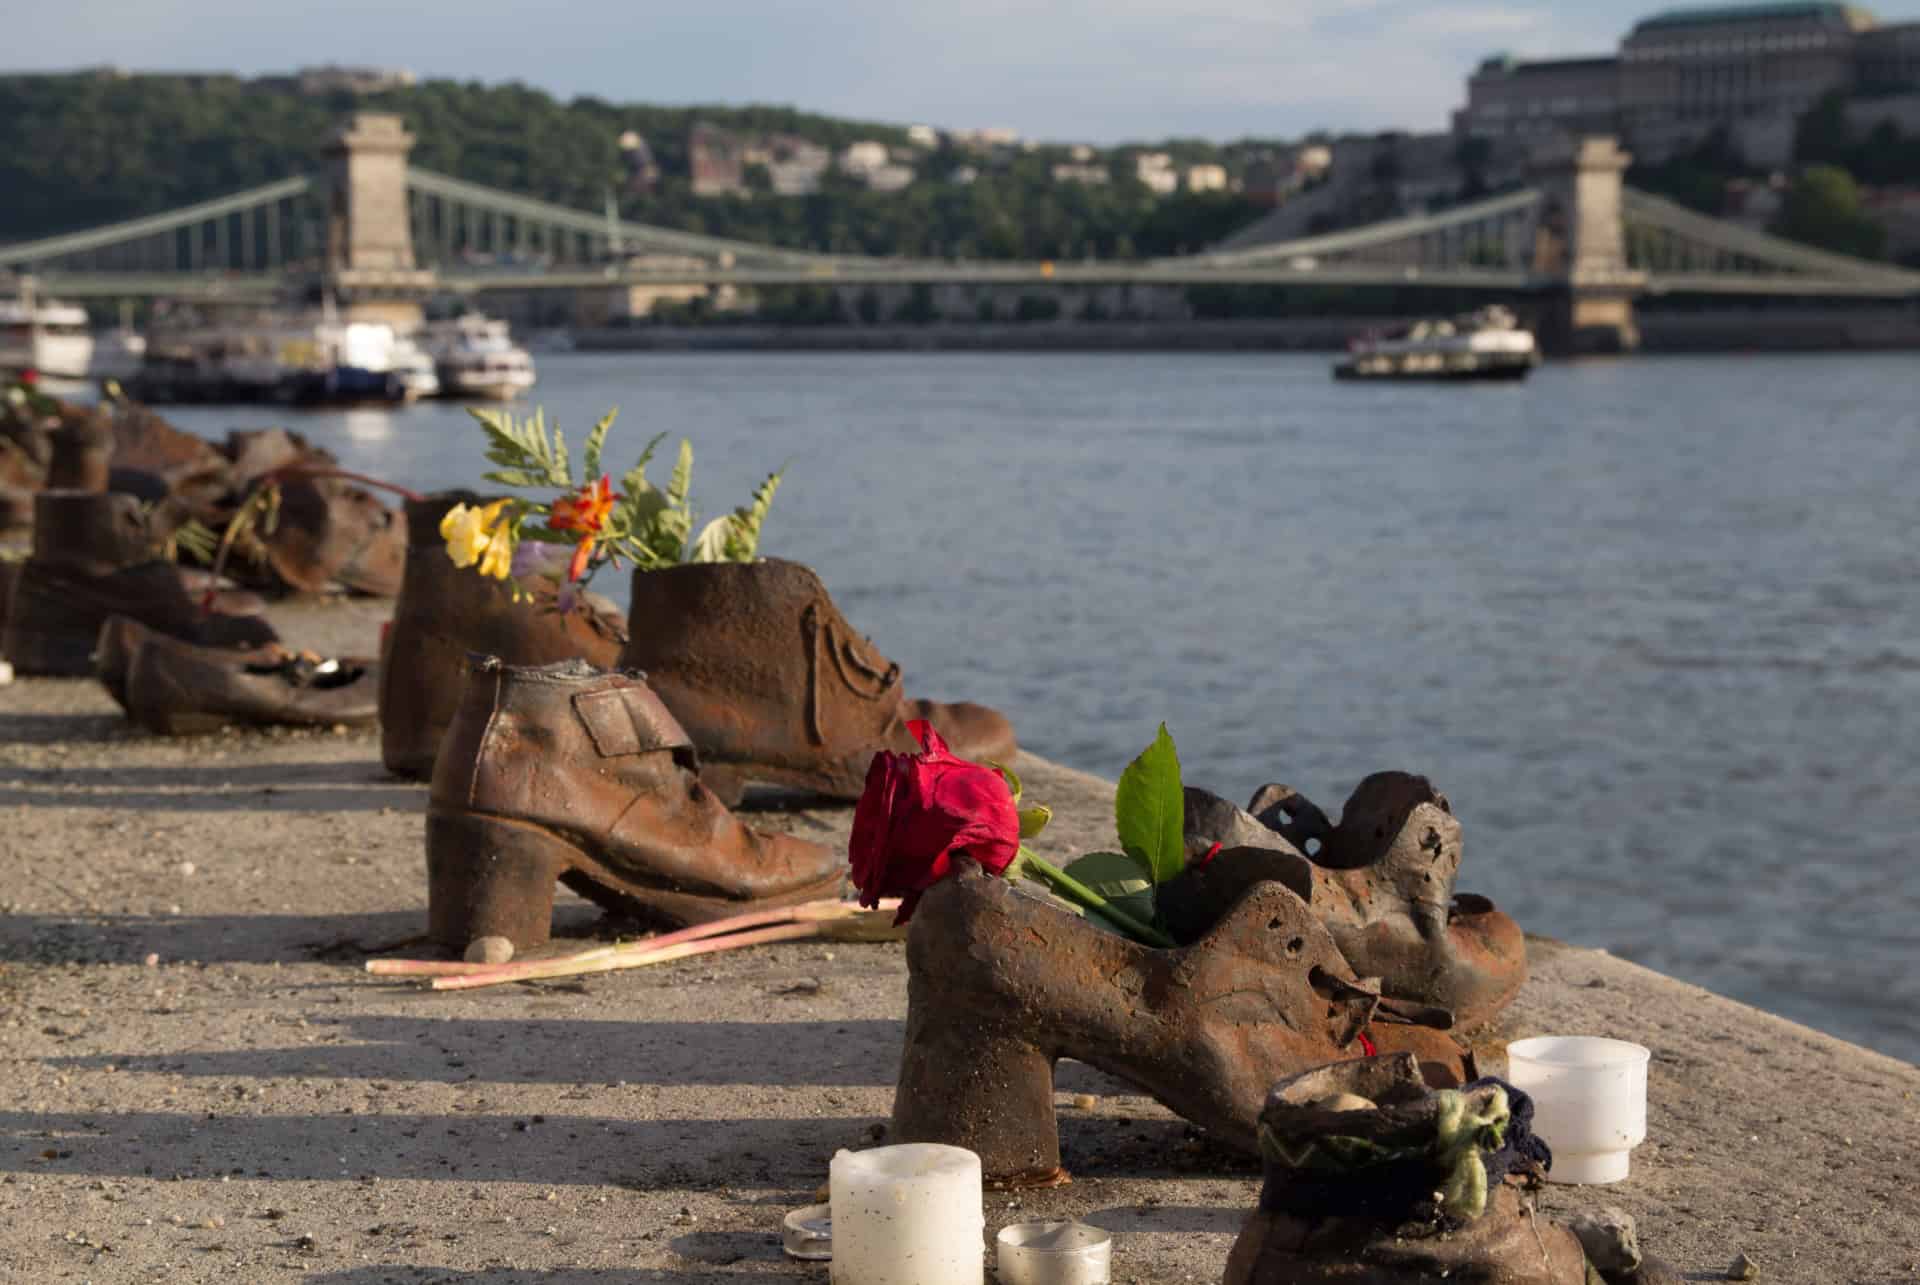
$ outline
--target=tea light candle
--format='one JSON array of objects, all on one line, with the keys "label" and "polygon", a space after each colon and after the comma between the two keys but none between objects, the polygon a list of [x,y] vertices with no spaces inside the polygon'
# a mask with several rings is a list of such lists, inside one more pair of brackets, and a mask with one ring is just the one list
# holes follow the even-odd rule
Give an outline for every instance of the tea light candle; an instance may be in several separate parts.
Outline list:
[{"label": "tea light candle", "polygon": [[1535,1111],[1533,1129],[1554,1151],[1548,1180],[1561,1183],[1604,1184],[1621,1181],[1629,1177],[1631,1150],[1646,1138],[1648,1048],[1625,1041],[1598,1037],[1550,1036],[1513,1041],[1508,1047],[1508,1081],[1533,1097]]},{"label": "tea light candle", "polygon": [[842,1150],[831,1159],[830,1196],[833,1236],[832,1285],[984,1285],[984,1216],[980,1157],[967,1149],[935,1144],[903,1144],[856,1152]]}]

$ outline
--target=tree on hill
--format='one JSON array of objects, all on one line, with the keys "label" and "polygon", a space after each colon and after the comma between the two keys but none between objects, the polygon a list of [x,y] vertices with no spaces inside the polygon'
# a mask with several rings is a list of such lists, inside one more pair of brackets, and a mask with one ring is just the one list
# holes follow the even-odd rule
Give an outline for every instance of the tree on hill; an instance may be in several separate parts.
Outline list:
[{"label": "tree on hill", "polygon": [[1859,187],[1846,171],[1835,166],[1821,165],[1806,169],[1789,188],[1779,216],[1772,230],[1780,235],[1818,247],[1863,258],[1878,258],[1885,239],[1885,228],[1863,211]]}]

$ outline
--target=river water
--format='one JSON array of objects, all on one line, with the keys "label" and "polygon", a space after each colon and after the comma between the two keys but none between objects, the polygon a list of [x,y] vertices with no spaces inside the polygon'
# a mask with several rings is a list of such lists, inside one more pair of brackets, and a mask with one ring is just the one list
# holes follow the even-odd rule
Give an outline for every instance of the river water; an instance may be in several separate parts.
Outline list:
[{"label": "river water", "polygon": [[[1041,355],[629,354],[543,357],[536,399],[578,439],[603,409],[622,408],[607,457],[616,474],[655,431],[695,442],[694,502],[708,515],[735,505],[768,469],[788,468],[762,548],[817,567],[844,613],[904,668],[912,693],[985,701],[1011,712],[1026,747],[1111,778],[1166,720],[1189,779],[1242,802],[1263,781],[1286,781],[1334,812],[1361,775],[1389,767],[1427,773],[1448,793],[1467,833],[1462,888],[1486,892],[1530,929],[1615,953],[1897,1056],[1920,1060],[1920,383],[1912,355],[1652,358],[1549,366],[1518,387],[1337,386],[1323,357],[1243,355]],[[289,423],[358,468],[423,489],[475,482],[483,468],[477,431],[458,406],[431,403],[402,410],[304,414]],[[168,411],[203,433],[268,420],[265,412]]]}]

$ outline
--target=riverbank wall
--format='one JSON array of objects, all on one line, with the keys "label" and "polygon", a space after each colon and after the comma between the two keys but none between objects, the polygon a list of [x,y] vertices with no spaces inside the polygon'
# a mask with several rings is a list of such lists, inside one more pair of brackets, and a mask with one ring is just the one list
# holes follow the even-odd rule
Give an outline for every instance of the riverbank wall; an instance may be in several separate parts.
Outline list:
[{"label": "riverbank wall", "polygon": [[[735,324],[700,326],[639,326],[575,330],[574,344],[581,351],[815,351],[848,352],[1021,351],[1033,352],[1260,351],[1342,352],[1352,335],[1414,319],[1359,316],[1239,320],[893,324],[822,326]],[[1692,312],[1643,308],[1637,315],[1642,351],[1650,354],[1764,351],[1837,351],[1920,350],[1920,309],[1868,310],[1853,308],[1775,310],[1757,308]]]},{"label": "riverbank wall", "polygon": [[[366,975],[368,956],[423,951],[425,787],[386,775],[373,731],[289,731],[168,740],[133,732],[97,683],[29,678],[0,689],[0,1123],[0,1279],[225,1280],[274,1283],[822,1281],[820,1267],[782,1257],[781,1217],[815,1200],[835,1151],[884,1142],[903,1037],[907,967],[901,944],[787,943],[620,973],[446,994]],[[1545,1188],[1541,1209],[1555,1219],[1615,1205],[1637,1218],[1641,1242],[1693,1280],[1717,1279],[1743,1253],[1768,1284],[1914,1280],[1920,1273],[1920,1069],[1597,952],[1531,937],[1530,978],[1497,1029],[1476,1042],[1485,1070],[1501,1070],[1506,1039],[1539,1034],[1607,1034],[1651,1048],[1647,1138],[1619,1186]],[[1115,1281],[1215,1281],[1260,1188],[1257,1166],[1210,1143],[1130,1085],[1066,1062],[1055,1085],[1071,1185],[990,1199],[987,1234],[1014,1221],[1075,1218],[1115,1232]],[[1112,782],[1022,754],[1026,793],[1055,811],[1036,847],[1051,858],[1112,844]],[[325,654],[366,653],[390,603],[275,606],[280,634]],[[844,847],[851,808],[755,811],[752,822]],[[595,908],[564,893],[557,928],[581,944],[601,930]],[[1461,886],[1499,897],[1469,862]]]}]

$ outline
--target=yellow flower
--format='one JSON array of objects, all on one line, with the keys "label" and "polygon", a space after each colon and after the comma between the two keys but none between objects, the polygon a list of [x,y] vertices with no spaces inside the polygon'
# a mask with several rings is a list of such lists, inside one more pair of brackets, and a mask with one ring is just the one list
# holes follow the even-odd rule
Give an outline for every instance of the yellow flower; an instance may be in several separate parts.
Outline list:
[{"label": "yellow flower", "polygon": [[[465,568],[473,565],[489,552],[504,532],[492,530],[508,500],[502,499],[481,508],[458,503],[444,516],[439,529],[445,543],[447,554],[456,567]],[[483,569],[483,574],[491,574]]]},{"label": "yellow flower", "polygon": [[507,579],[511,571],[513,555],[513,543],[509,525],[504,523],[495,529],[479,560],[478,570],[481,575],[502,580]]}]

